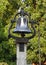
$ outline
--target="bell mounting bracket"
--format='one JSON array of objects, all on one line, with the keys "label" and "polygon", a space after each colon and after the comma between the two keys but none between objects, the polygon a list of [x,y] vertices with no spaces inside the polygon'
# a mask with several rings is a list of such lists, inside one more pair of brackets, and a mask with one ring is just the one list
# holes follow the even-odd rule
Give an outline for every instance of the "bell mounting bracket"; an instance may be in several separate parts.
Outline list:
[{"label": "bell mounting bracket", "polygon": [[23,7],[20,12],[15,15],[14,20],[11,20],[11,24],[8,31],[8,38],[12,38],[11,37],[15,39],[23,39],[21,40],[25,39],[29,39],[28,40],[32,38],[34,38],[35,34],[36,36],[36,31],[34,25],[35,24],[39,25],[39,23],[35,21],[31,20],[28,22],[30,23],[32,28],[34,31],[32,35],[28,37],[24,37],[24,33],[23,35],[22,33],[23,36],[21,37],[17,37],[11,34],[10,31],[13,25],[13,24],[16,20],[16,15],[17,17],[20,13],[20,16],[24,15],[23,16],[27,15],[29,18],[30,15],[26,12],[24,12]]}]

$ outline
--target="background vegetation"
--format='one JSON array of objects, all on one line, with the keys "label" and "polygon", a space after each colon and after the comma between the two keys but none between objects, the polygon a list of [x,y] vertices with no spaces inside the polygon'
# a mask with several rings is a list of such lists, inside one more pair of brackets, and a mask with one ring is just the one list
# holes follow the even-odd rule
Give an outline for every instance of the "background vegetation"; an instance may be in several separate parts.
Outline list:
[{"label": "background vegetation", "polygon": [[[16,44],[14,43],[14,39],[10,38],[9,40],[8,37],[8,31],[10,24],[11,19],[13,19],[16,13],[20,7],[24,7],[26,5],[27,5],[29,6],[24,8],[24,10],[28,12],[31,16],[30,18],[39,22],[40,23],[39,27],[40,31],[40,45],[41,49],[40,47],[41,58],[41,62],[44,62],[46,59],[46,0],[26,0],[24,4],[24,6],[23,5],[21,1],[22,0],[0,0],[0,62],[7,62],[8,64],[8,65],[12,64],[10,65],[14,65],[16,61]],[[39,53],[38,49],[39,51],[38,46],[38,28],[36,28],[37,32],[36,30],[36,36],[32,39],[31,39],[29,44],[28,42],[27,49],[27,62],[30,63],[34,62],[38,63],[39,61],[38,62],[39,57]]]}]

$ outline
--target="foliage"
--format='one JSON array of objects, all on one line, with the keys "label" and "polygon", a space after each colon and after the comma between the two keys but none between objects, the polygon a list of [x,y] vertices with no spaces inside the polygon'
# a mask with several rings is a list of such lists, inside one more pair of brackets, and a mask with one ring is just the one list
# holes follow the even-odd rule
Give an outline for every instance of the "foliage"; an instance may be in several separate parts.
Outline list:
[{"label": "foliage", "polygon": [[[12,39],[8,39],[8,31],[10,24],[11,18],[12,20],[20,7],[24,7],[24,10],[30,14],[31,15],[30,18],[31,19],[38,21],[40,25],[39,24],[40,34],[40,45],[41,49],[40,47],[41,57],[41,61],[42,61],[46,60],[46,0],[26,0],[24,4],[22,4],[21,0],[0,0],[0,61],[2,62],[3,61],[7,61],[5,62],[9,61],[13,61],[13,63],[16,59],[16,46],[13,39],[11,38]],[[39,52],[38,39],[38,28],[36,28],[36,36],[32,39],[31,39],[29,44],[27,46],[27,59],[28,63],[33,62],[38,62],[39,58]],[[28,5],[27,6],[27,7],[24,6]]]}]

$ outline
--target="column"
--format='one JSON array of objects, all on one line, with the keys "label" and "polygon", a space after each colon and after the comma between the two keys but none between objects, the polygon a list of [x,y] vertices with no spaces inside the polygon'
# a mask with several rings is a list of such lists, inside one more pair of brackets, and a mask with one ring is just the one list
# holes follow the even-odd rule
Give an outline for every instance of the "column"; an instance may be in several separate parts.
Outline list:
[{"label": "column", "polygon": [[16,44],[17,48],[17,65],[27,65],[26,60],[26,54],[27,44],[23,43],[18,43]]}]

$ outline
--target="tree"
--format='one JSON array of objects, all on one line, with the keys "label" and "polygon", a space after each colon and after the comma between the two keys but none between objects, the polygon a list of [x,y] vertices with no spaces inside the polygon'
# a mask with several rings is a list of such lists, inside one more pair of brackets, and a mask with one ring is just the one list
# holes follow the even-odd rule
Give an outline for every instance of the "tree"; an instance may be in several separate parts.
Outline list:
[{"label": "tree", "polygon": [[[32,19],[39,22],[40,26],[39,24],[40,32],[40,43],[41,49],[40,47],[41,51],[41,61],[44,62],[42,61],[46,60],[46,0],[26,0],[24,4],[20,1],[22,0],[18,1],[20,0],[15,1],[17,0],[1,0],[0,3],[1,1],[0,10],[0,14],[1,12],[0,17],[0,32],[1,30],[0,35],[0,44],[1,42],[0,46],[1,50],[0,48],[0,56],[2,55],[2,58],[1,56],[0,58],[1,58],[0,61],[1,59],[6,60],[10,60],[10,61],[13,59],[15,61],[15,59],[12,58],[17,57],[16,56],[15,50],[16,50],[14,43],[14,40],[12,39],[8,39],[8,27],[9,29],[11,18],[12,20],[20,7],[24,7],[24,10],[30,14],[30,16],[31,14],[30,19]],[[39,60],[38,55],[39,54],[38,47],[38,26],[36,29],[36,35],[31,41],[30,39],[30,44],[28,44],[27,49],[27,59],[28,63],[33,62],[38,62],[38,58]],[[6,51],[6,55],[5,53]],[[28,7],[25,7],[26,6]]]}]

